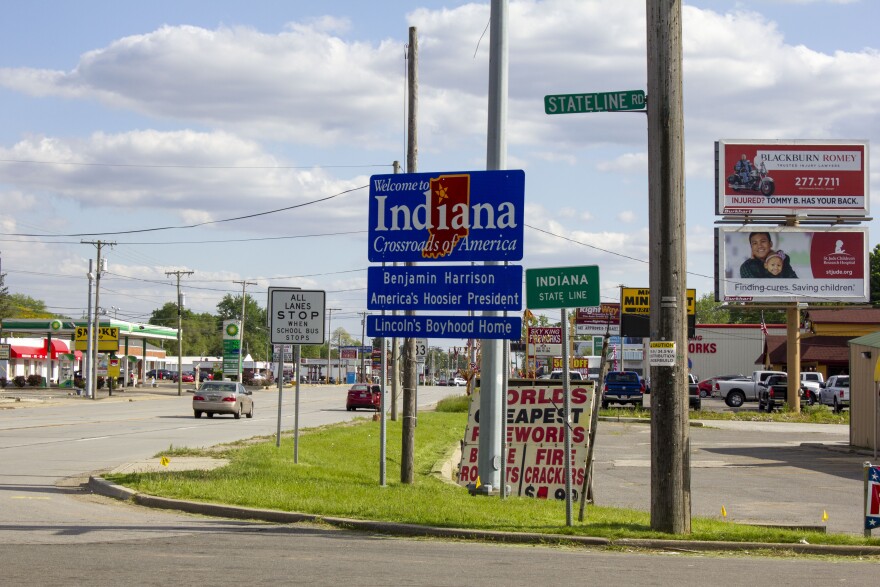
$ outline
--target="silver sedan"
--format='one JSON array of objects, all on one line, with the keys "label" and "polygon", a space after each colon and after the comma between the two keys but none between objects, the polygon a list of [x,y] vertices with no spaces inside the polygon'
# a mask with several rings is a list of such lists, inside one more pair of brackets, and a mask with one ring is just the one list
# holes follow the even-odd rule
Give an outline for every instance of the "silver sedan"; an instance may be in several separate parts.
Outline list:
[{"label": "silver sedan", "polygon": [[239,383],[226,381],[210,381],[205,383],[195,393],[193,397],[193,409],[195,418],[200,418],[203,412],[210,418],[215,414],[232,414],[236,420],[244,413],[248,419],[253,417],[254,409],[252,393]]}]

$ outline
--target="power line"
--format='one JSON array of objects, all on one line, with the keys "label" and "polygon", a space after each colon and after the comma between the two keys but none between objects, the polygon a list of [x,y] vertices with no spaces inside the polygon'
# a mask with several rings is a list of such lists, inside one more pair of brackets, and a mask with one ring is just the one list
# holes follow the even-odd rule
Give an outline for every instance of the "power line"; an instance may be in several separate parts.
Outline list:
[{"label": "power line", "polygon": [[[320,233],[304,235],[294,235],[271,237],[260,237],[236,239],[216,239],[193,241],[129,241],[117,242],[117,245],[171,245],[194,244],[209,244],[243,242],[253,242],[294,239],[361,234],[369,232],[365,230],[349,231],[327,233]],[[0,242],[51,244],[80,244],[79,241],[60,241],[52,240],[48,241],[34,240],[0,239]],[[47,237],[51,237],[51,235],[43,235]],[[57,235],[60,237],[65,235]]]},{"label": "power line", "polygon": [[253,166],[233,165],[191,165],[169,164],[143,164],[121,163],[85,162],[48,161],[9,159],[0,159],[2,163],[26,164],[35,165],[56,165],[90,167],[146,168],[151,169],[197,169],[214,170],[218,169],[231,170],[239,169],[248,170],[321,169],[348,168],[372,168],[389,167],[388,163],[378,164],[324,165],[290,166],[282,165]]},{"label": "power line", "polygon": [[93,233],[77,233],[53,235],[49,234],[17,233],[0,233],[6,236],[33,237],[50,237],[54,236],[67,237],[104,236],[110,235],[134,234],[179,229],[187,229],[254,218],[300,208],[328,201],[343,195],[369,187],[365,185],[346,190],[332,195],[287,207],[230,218],[208,221],[186,225],[158,227],[120,231]]}]

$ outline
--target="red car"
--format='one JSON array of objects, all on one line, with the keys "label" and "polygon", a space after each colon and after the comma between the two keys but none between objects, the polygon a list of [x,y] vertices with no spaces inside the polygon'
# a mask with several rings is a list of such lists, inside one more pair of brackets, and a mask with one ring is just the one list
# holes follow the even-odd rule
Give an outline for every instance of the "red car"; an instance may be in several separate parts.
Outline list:
[{"label": "red car", "polygon": [[[183,372],[181,379],[182,382],[194,382],[195,378],[193,372],[187,371],[189,372]],[[178,375],[175,373],[172,378],[172,381],[177,382],[178,380]]]},{"label": "red car", "polygon": [[359,408],[371,409],[376,411],[380,411],[381,393],[381,388],[379,385],[361,384],[355,384],[348,390],[346,404],[347,411],[353,411]]}]

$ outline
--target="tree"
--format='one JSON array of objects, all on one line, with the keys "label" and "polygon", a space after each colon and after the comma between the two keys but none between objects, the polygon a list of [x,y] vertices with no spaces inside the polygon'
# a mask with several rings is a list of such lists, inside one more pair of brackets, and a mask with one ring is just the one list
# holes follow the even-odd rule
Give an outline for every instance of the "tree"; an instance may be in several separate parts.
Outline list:
[{"label": "tree", "polygon": [[880,244],[877,244],[871,252],[869,256],[870,258],[870,303],[875,306],[880,306]]},{"label": "tree", "polygon": [[5,280],[6,274],[0,273],[0,320],[11,316],[11,309],[8,290],[7,286],[5,284]]},{"label": "tree", "polygon": [[[246,296],[245,307],[245,314],[242,352],[250,355],[257,361],[269,361],[269,334],[267,324],[267,314],[265,309],[261,308],[253,296]],[[221,324],[226,320],[241,320],[242,296],[227,294],[217,305],[218,317]]]},{"label": "tree", "polygon": [[696,324],[726,324],[730,323],[731,314],[729,310],[722,305],[722,303],[715,301],[713,293],[706,293],[695,301]]},{"label": "tree", "polygon": [[[208,313],[196,314],[184,308],[181,314],[181,320],[183,349],[182,356],[222,356],[222,344],[221,325],[216,316]],[[177,304],[173,302],[168,302],[161,308],[154,310],[149,323],[177,329]],[[166,351],[171,355],[177,355],[177,340],[165,342]]]},{"label": "tree", "polygon": [[55,317],[55,314],[47,310],[45,302],[35,299],[23,294],[8,294],[3,296],[8,308],[8,315],[3,317],[26,318],[50,318]]}]

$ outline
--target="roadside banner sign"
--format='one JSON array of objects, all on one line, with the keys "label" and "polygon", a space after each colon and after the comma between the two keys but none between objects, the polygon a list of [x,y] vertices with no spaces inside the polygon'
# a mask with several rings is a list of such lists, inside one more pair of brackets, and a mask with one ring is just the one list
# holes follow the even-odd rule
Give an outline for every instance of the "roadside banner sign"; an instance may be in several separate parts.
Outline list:
[{"label": "roadside banner sign", "polygon": [[576,266],[533,269],[526,269],[526,293],[527,307],[531,309],[566,308],[599,305],[599,266]]},{"label": "roadside banner sign", "polygon": [[324,343],[325,331],[324,322],[326,293],[321,290],[304,290],[297,288],[291,288],[269,287],[268,311],[270,334],[270,342],[277,344],[319,345]]},{"label": "roadside banner sign", "polygon": [[[563,414],[564,390],[561,385],[543,386],[530,382],[511,380],[507,392],[507,477],[505,481],[511,488],[512,495],[546,499],[566,499],[564,435],[566,426]],[[570,393],[571,408],[570,412],[571,450],[572,498],[576,499],[584,478],[590,425],[590,399],[592,382],[572,382]],[[478,473],[480,392],[478,386],[471,394],[468,421],[462,445],[462,454],[457,482],[464,487],[475,482]]]},{"label": "roadside banner sign", "polygon": [[866,530],[880,529],[880,467],[876,466],[867,467],[866,491],[867,489],[866,500],[865,525]]},{"label": "roadside banner sign", "polygon": [[369,243],[368,258],[370,262],[518,261],[523,258],[524,196],[525,173],[521,170],[494,170],[488,171],[443,172],[375,175],[370,178],[369,190],[368,237]]},{"label": "roadside banner sign", "polygon": [[638,110],[645,110],[647,102],[645,92],[641,90],[631,90],[627,91],[549,95],[544,96],[545,113],[549,115],[558,114],[604,112]]},{"label": "roadside banner sign", "polygon": [[522,265],[422,265],[418,266],[374,266],[368,268],[368,309],[401,310],[426,310],[447,311],[461,310],[484,311],[519,311],[522,306]]}]

